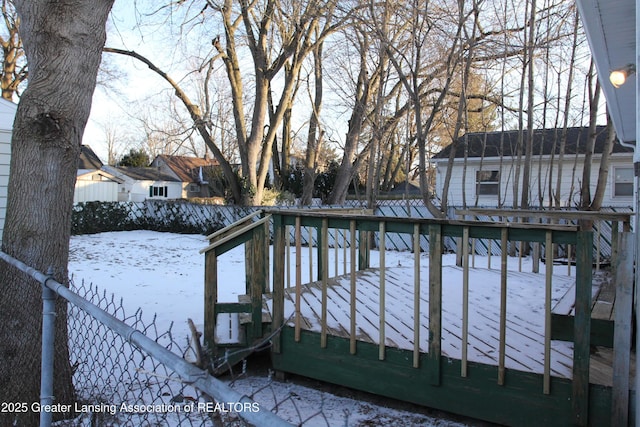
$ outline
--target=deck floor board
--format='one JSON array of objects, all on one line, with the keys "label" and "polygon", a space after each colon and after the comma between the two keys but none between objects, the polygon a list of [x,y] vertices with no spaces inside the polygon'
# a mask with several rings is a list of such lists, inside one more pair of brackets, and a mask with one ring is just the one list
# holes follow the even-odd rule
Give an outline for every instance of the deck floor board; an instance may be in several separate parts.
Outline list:
[{"label": "deck floor board", "polygon": [[[519,276],[515,283],[525,283],[523,289],[508,284],[507,314],[506,367],[529,372],[542,373],[544,368],[544,275],[509,271],[509,277]],[[468,361],[497,365],[499,341],[499,293],[500,271],[483,269],[490,280],[469,284]],[[385,346],[413,351],[414,297],[413,269],[408,267],[387,267],[385,277],[386,289],[385,302]],[[442,356],[460,359],[462,351],[462,269],[456,266],[443,266],[442,345]],[[380,329],[379,269],[370,269],[357,273],[356,286],[356,336],[359,340],[379,345]],[[329,279],[327,286],[327,333],[344,338],[350,338],[350,282],[347,275]],[[322,282],[313,282],[301,286],[301,328],[315,332],[321,332]],[[572,343],[552,340],[551,363],[551,375],[571,379],[573,359]],[[429,298],[428,267],[423,266],[421,271],[420,308],[420,352],[428,353]],[[569,305],[568,295],[572,290],[576,278],[555,275],[552,307],[561,304]],[[295,286],[285,290],[285,318],[290,326],[294,326]],[[593,370],[601,371],[606,364],[601,356],[593,365]],[[609,374],[596,372],[591,375],[600,381]]]}]

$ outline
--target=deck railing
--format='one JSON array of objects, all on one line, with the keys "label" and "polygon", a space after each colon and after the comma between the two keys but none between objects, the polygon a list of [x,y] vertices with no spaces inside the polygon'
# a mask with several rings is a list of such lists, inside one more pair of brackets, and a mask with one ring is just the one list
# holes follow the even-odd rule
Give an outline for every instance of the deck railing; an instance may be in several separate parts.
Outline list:
[{"label": "deck railing", "polygon": [[[504,385],[506,368],[507,292],[508,283],[507,264],[509,242],[539,243],[546,257],[544,335],[544,369],[541,393],[551,394],[551,321],[553,274],[553,245],[572,245],[575,249],[575,299],[572,398],[574,421],[578,424],[585,424],[588,411],[590,336],[590,322],[593,252],[593,233],[574,225],[481,223],[473,221],[454,221],[383,217],[289,210],[270,212],[273,218],[273,284],[272,331],[281,327],[290,313],[285,313],[285,289],[291,285],[286,277],[290,271],[295,271],[295,340],[300,341],[301,329],[302,242],[300,237],[303,229],[314,230],[318,240],[316,253],[310,252],[310,262],[322,289],[320,313],[321,320],[320,347],[327,347],[327,290],[330,277],[330,254],[333,253],[333,274],[349,276],[349,350],[352,355],[358,352],[356,315],[358,304],[356,298],[356,271],[368,268],[370,264],[369,250],[373,241],[377,241],[379,250],[379,359],[385,360],[385,317],[388,312],[385,296],[386,275],[385,238],[390,233],[398,233],[412,239],[414,256],[413,311],[413,353],[412,366],[418,368],[422,362],[428,365],[432,385],[441,382],[442,352],[442,306],[443,284],[442,270],[443,242],[445,238],[462,239],[463,283],[461,378],[467,376],[469,325],[469,244],[475,239],[500,242],[500,294],[495,296],[499,301],[497,384]],[[429,278],[420,277],[421,252],[428,247]],[[427,310],[429,314],[428,337],[421,337],[420,313]],[[428,309],[421,306],[420,292],[423,286],[428,286],[429,293]],[[295,261],[289,257],[290,226],[294,229]],[[421,357],[420,344],[425,338],[428,342],[427,358]],[[273,342],[273,352],[281,352],[281,341],[276,337]],[[340,256],[343,264],[342,273],[339,268]]]}]

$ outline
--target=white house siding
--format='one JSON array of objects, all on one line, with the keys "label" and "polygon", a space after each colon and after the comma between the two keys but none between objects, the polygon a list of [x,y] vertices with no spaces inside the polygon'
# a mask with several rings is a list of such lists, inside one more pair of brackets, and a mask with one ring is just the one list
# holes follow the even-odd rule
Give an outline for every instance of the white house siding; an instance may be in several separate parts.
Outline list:
[{"label": "white house siding", "polygon": [[[120,189],[119,196],[120,201],[142,202],[148,199],[164,200],[173,199],[180,199],[182,195],[182,182],[156,181],[149,180],[143,181],[127,179]],[[150,187],[155,187],[167,187],[167,196],[150,196]]]},{"label": "white house siding", "polygon": [[11,143],[11,133],[6,131],[0,131],[0,240],[2,237],[2,232],[6,215],[8,188],[10,165]]},{"label": "white house siding", "polygon": [[118,201],[118,183],[110,180],[93,180],[90,175],[89,179],[82,179],[79,177],[76,182],[74,194],[74,203],[95,201],[112,202]]},{"label": "white house siding", "polygon": [[[494,158],[481,160],[476,158],[468,158],[467,163],[467,171],[463,183],[463,166],[461,158],[454,164],[449,187],[448,202],[449,206],[463,206],[463,187],[466,193],[466,206],[476,206],[476,172],[480,170],[486,171],[495,170],[500,170],[500,191],[502,205],[506,207],[513,206],[513,184],[515,177],[515,169],[513,163],[505,159],[501,170],[499,160]],[[575,155],[565,156],[562,172],[561,193],[562,206],[575,206],[579,203],[580,191],[583,169],[582,156],[576,164]],[[633,168],[632,159],[632,154],[625,154],[613,153],[611,158],[605,193],[601,206],[620,207],[628,207],[633,205],[633,196],[619,197],[614,196],[615,169],[620,167]],[[544,200],[542,206],[549,206],[549,161],[543,158],[541,163],[539,158],[533,160],[532,165],[530,185],[530,206],[539,206],[539,185],[541,185]],[[436,162],[436,193],[438,197],[442,197],[444,179],[448,162],[444,159]],[[600,155],[594,155],[591,174],[591,195],[595,194],[599,171]],[[497,197],[490,195],[478,195],[477,206],[488,207],[495,207],[499,204]],[[557,179],[558,167],[556,158],[555,163],[552,189],[555,191]],[[519,190],[522,190],[522,170],[521,170]],[[519,204],[521,196],[519,194],[516,200]]]},{"label": "white house siding", "polygon": [[17,107],[17,105],[4,99],[0,98],[0,240],[2,237],[2,232],[6,215],[9,174],[10,157],[11,153],[11,138],[13,123]]}]

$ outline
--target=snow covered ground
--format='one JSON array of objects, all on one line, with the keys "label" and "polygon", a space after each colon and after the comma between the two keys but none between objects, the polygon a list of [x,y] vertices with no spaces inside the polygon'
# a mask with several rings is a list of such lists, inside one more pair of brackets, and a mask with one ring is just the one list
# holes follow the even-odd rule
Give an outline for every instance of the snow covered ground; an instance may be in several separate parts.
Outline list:
[{"label": "snow covered ground", "polygon": [[[146,231],[128,231],[76,236],[71,238],[69,270],[75,281],[89,282],[120,299],[126,312],[131,314],[141,307],[144,315],[150,319],[156,314],[155,324],[160,333],[172,327],[173,336],[179,339],[190,335],[187,319],[192,319],[201,332],[203,328],[204,272],[204,256],[198,252],[208,244],[201,235],[187,235]],[[331,395],[314,389],[292,384],[281,384],[283,395],[297,396],[297,405],[309,411],[301,419],[312,417],[305,425],[415,425],[457,426],[462,424],[430,418],[421,414],[408,413],[364,402]],[[221,257],[218,264],[219,296],[220,301],[237,301],[237,296],[244,293],[244,248],[239,247]],[[518,290],[518,295],[509,298],[510,307],[524,313],[541,310],[540,302],[530,305],[534,297],[527,292],[535,292],[535,283],[529,283],[526,275],[510,274],[509,288]],[[385,264],[390,267],[413,267],[413,254],[387,251]],[[496,271],[485,271],[486,257],[475,260],[480,269],[474,270],[470,285],[495,281]],[[265,376],[241,379],[233,385],[248,392],[262,389],[268,380]],[[302,283],[309,282],[309,249],[302,248]],[[331,274],[335,271],[334,256],[338,256],[338,273],[343,269],[343,251],[331,251],[329,263]],[[562,288],[554,289],[554,299],[558,298],[571,281],[564,278]],[[371,266],[378,265],[379,253],[371,251]],[[530,259],[523,259],[522,271],[531,271]],[[517,270],[519,259],[510,259],[510,270]],[[449,254],[444,262],[455,263],[455,257]],[[273,392],[273,385],[269,385],[265,399]],[[498,256],[492,263],[495,269],[500,265]],[[313,416],[321,405],[325,410],[319,415]],[[461,305],[455,303],[449,310],[457,311]],[[557,273],[567,275],[566,270]]]},{"label": "snow covered ground", "polygon": [[[187,320],[192,319],[201,332],[203,324],[203,306],[204,256],[197,252],[208,244],[201,235],[185,235],[147,231],[129,231],[76,236],[71,239],[69,270],[76,282],[84,280],[121,298],[126,312],[134,312],[140,307],[149,318],[156,314],[156,324],[159,331],[167,330],[172,323],[173,337],[190,336]],[[292,393],[303,402],[310,402],[306,406],[311,416],[320,406],[331,409],[323,413],[333,416],[328,425],[415,425],[458,426],[463,424],[391,409],[373,404],[335,396],[309,388],[288,383],[283,385],[282,393]],[[244,294],[244,250],[240,247],[221,258],[218,274],[220,287],[219,301],[237,301],[237,295]],[[413,266],[413,255],[409,253],[386,252],[386,264],[390,266]],[[249,378],[238,382],[233,386],[257,389],[266,378]],[[304,425],[327,425],[327,420],[316,417]],[[372,265],[378,264],[378,253],[374,251],[371,256]],[[303,284],[309,279],[308,269],[303,268]],[[302,252],[304,264],[309,255],[307,248]],[[530,266],[525,259],[524,271],[530,271]],[[476,277],[473,281],[483,280]]]}]

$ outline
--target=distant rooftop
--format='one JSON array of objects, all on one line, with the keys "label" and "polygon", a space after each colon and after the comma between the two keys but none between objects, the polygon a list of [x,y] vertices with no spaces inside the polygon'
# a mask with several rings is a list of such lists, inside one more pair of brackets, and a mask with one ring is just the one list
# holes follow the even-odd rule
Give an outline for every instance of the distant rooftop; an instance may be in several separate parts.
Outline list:
[{"label": "distant rooftop", "polygon": [[78,161],[78,169],[91,170],[101,169],[103,163],[91,148],[87,145],[81,145],[81,152]]},{"label": "distant rooftop", "polygon": [[140,181],[157,181],[180,182],[180,181],[169,175],[161,172],[157,168],[153,167],[109,167],[107,170],[121,173],[133,179]]},{"label": "distant rooftop", "polygon": [[[460,158],[464,157],[465,142],[468,146],[467,157],[500,157],[500,151],[504,157],[516,157],[519,132],[517,131],[469,133],[461,137],[434,156],[435,160],[448,158],[452,149],[456,148],[455,157]],[[533,151],[534,155],[549,155],[553,152],[557,155],[560,151],[560,143],[564,130],[557,128],[534,130]],[[588,136],[588,127],[573,127],[567,129],[565,154],[584,154]],[[606,126],[597,126],[594,153],[602,153],[606,144],[607,132]],[[613,147],[613,153],[619,153],[634,152],[631,148],[615,143]]]}]

